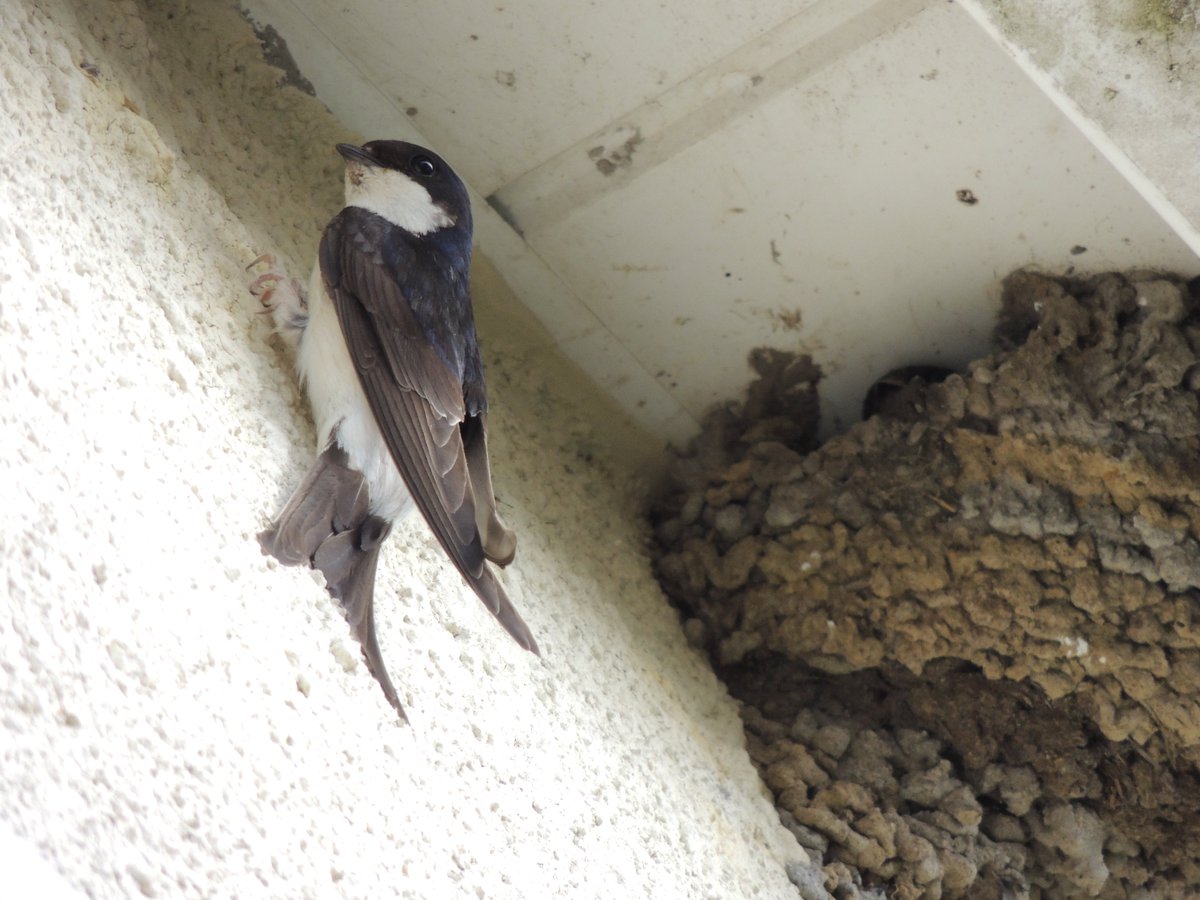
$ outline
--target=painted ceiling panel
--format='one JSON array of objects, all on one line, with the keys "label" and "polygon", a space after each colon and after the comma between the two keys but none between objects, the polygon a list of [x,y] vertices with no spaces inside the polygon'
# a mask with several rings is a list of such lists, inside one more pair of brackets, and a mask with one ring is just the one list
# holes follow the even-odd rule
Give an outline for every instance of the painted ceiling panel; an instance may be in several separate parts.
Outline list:
[{"label": "painted ceiling panel", "polygon": [[[809,350],[828,375],[824,388],[831,427],[849,425],[870,382],[895,366],[921,362],[960,366],[987,350],[996,307],[995,280],[1014,267],[1034,263],[1059,271],[1100,259],[1107,265],[1194,266],[1194,256],[1074,129],[1061,127],[1060,113],[1030,82],[1006,77],[1009,61],[982,32],[967,28],[952,8],[933,8],[726,125],[705,139],[541,230],[525,231],[526,241],[576,288],[620,343],[696,417],[750,377],[745,352],[756,345]],[[1018,119],[996,113],[1020,108]]]},{"label": "painted ceiling panel", "polygon": [[372,136],[425,141],[449,159],[476,192],[476,240],[564,351],[646,429],[666,440],[683,440],[711,403],[738,396],[750,377],[746,356],[757,345],[811,352],[828,377],[821,387],[826,431],[852,423],[870,382],[894,366],[922,361],[959,366],[988,349],[1000,278],[1015,267],[1034,264],[1059,273],[1141,265],[1200,272],[1196,255],[1154,209],[1163,209],[1109,144],[1102,155],[1073,118],[1020,68],[962,3],[939,0],[799,0],[758,3],[477,3],[466,0],[249,0],[254,18],[277,26],[322,100],[349,124]]},{"label": "painted ceiling panel", "polygon": [[308,0],[296,3],[329,40],[354,59],[366,79],[387,94],[400,109],[409,110],[418,128],[439,146],[456,148],[456,168],[486,195],[566,148],[602,124],[618,117],[766,33],[818,0],[783,0],[738,4],[686,0],[591,2],[445,0],[441,2],[396,3],[392,0]]}]

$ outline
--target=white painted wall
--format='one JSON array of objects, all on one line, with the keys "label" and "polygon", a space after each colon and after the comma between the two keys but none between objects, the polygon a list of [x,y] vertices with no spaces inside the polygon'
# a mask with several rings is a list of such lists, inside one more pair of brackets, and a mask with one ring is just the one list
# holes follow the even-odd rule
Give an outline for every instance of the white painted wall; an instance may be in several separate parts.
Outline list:
[{"label": "white painted wall", "polygon": [[805,856],[779,822],[748,761],[735,709],[700,657],[689,649],[650,574],[635,506],[638,485],[610,440],[615,414],[558,356],[487,264],[480,269],[480,312],[493,394],[492,440],[498,493],[521,544],[504,581],[544,650],[540,660],[514,646],[451,570],[422,526],[399,530],[384,555],[378,584],[380,641],[413,727],[397,724],[317,577],[265,561],[253,539],[310,463],[314,438],[290,370],[243,286],[243,265],[270,249],[301,272],[310,262],[321,223],[337,206],[341,174],[332,143],[350,136],[309,97],[275,90],[252,35],[233,9],[206,2],[11,0],[0,6],[0,345],[0,586],[0,895],[123,897],[795,897],[784,868]]}]

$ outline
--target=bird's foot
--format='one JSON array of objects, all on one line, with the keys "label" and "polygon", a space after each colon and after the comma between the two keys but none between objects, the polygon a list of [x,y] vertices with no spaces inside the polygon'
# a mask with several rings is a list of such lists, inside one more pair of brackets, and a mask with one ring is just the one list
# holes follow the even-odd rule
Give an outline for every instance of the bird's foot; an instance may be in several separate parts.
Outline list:
[{"label": "bird's foot", "polygon": [[262,254],[245,267],[250,274],[247,283],[249,293],[259,299],[264,312],[272,315],[278,332],[294,343],[307,325],[308,318],[307,303],[301,285],[287,274],[271,254]]}]

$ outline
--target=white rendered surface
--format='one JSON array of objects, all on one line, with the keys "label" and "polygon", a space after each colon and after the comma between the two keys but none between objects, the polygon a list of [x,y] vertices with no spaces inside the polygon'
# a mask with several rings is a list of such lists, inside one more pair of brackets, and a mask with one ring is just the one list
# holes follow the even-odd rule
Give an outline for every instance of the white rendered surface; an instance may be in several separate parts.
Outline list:
[{"label": "white rendered surface", "polygon": [[516,647],[456,576],[419,523],[397,530],[383,552],[377,594],[380,643],[413,725],[398,724],[317,576],[267,561],[254,540],[313,459],[314,434],[291,367],[245,286],[244,265],[272,251],[298,277],[310,266],[320,228],[341,201],[341,164],[332,144],[353,139],[311,98],[277,89],[252,34],[233,8],[211,3],[17,0],[0,5],[0,84],[7,99],[0,134],[0,577],[0,854],[3,897],[318,897],[659,898],[795,896],[783,867],[805,858],[761,791],[733,705],[681,632],[650,575],[634,482],[605,449],[611,419],[596,420],[605,404],[525,327],[516,301],[484,264],[479,312],[491,387],[490,443],[503,514],[521,541],[504,583],[543,648],[540,660]]}]

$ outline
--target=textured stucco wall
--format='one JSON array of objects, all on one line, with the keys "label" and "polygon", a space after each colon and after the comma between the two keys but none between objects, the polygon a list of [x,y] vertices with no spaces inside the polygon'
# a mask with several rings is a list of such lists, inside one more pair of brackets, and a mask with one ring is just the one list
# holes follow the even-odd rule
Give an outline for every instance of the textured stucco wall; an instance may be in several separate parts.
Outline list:
[{"label": "textured stucco wall", "polygon": [[264,560],[253,538],[310,463],[314,438],[289,365],[243,286],[243,265],[270,250],[303,275],[323,221],[338,205],[341,173],[331,143],[347,136],[313,100],[277,82],[235,10],[215,3],[14,0],[0,5],[0,305],[0,566],[6,598],[0,628],[0,856],[13,897],[49,893],[50,871],[89,896],[795,897],[784,868],[805,858],[761,792],[732,703],[682,635],[651,576],[627,456],[613,450],[611,412],[546,346],[486,263],[479,268],[480,313],[493,396],[492,440],[501,505],[522,543],[504,581],[544,650],[537,660],[509,640],[446,564],[422,524],[400,529],[385,552],[379,579],[379,624],[386,659],[414,725],[397,724],[317,577]]}]

